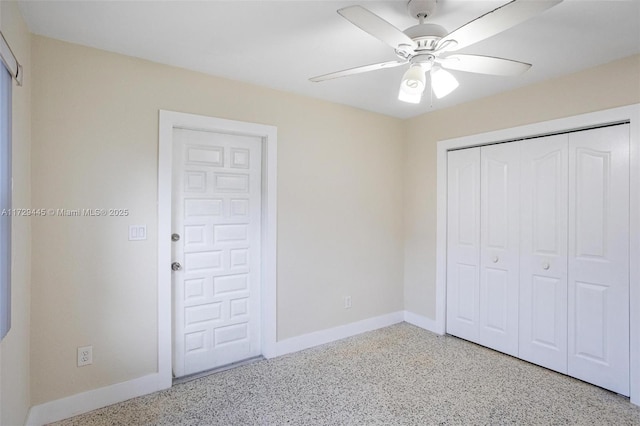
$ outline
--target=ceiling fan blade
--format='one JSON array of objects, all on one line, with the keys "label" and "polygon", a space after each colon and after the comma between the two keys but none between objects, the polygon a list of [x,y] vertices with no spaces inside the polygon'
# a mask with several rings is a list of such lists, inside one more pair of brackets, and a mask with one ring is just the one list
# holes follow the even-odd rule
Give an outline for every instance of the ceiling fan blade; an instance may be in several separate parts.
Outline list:
[{"label": "ceiling fan blade", "polygon": [[532,65],[527,63],[506,59],[486,56],[456,54],[458,55],[449,55],[448,57],[438,59],[442,66],[448,69],[469,72],[505,76],[514,76],[522,74],[529,69]]},{"label": "ceiling fan blade", "polygon": [[391,68],[403,65],[407,63],[407,61],[389,61],[391,62],[386,62],[357,67],[323,75],[308,79],[313,82],[320,82],[341,77],[373,71],[382,69],[387,68]]},{"label": "ceiling fan blade", "polygon": [[338,13],[346,19],[361,29],[395,49],[399,48],[402,45],[407,45],[414,49],[416,46],[415,42],[400,30],[387,21],[363,7],[355,5],[344,8],[338,10]]},{"label": "ceiling fan blade", "polygon": [[456,44],[451,43],[448,48],[449,51],[457,50],[478,42],[506,30],[523,22],[562,2],[562,0],[514,0],[485,14],[466,24],[450,33],[438,42],[438,48],[442,46],[451,39],[458,43]]}]

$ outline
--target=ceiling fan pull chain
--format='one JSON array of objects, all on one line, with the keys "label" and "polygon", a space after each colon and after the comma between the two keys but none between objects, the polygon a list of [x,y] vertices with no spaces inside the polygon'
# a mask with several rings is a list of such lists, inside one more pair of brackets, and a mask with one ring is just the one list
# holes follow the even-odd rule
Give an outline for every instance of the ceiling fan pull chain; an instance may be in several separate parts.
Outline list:
[{"label": "ceiling fan pull chain", "polygon": [[429,78],[430,86],[429,84],[430,92],[430,107],[432,110],[433,106],[433,85],[432,74],[433,73],[429,72]]}]

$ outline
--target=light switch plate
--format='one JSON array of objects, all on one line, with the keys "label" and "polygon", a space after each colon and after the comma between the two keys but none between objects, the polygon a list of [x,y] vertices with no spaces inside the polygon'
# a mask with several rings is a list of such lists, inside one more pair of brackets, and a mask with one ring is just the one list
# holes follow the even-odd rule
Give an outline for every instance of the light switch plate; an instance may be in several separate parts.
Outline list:
[{"label": "light switch plate", "polygon": [[147,234],[146,225],[130,225],[129,228],[129,241],[146,240],[147,238]]}]

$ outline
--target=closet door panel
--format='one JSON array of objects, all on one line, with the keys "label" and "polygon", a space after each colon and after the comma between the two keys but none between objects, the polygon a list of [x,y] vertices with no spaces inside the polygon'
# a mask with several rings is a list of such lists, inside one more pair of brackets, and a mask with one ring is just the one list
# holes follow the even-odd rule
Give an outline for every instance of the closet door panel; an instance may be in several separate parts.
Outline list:
[{"label": "closet door panel", "polygon": [[625,395],[629,395],[629,125],[619,125],[610,127],[572,133],[569,137],[569,238],[568,315],[569,343],[568,370],[570,375]]},{"label": "closet door panel", "polygon": [[481,147],[481,206],[480,297],[479,338],[481,344],[514,356],[518,355],[518,279],[519,251],[518,243],[519,223],[519,143],[507,143]]},{"label": "closet door panel", "polygon": [[479,312],[478,305],[479,275],[480,225],[480,147],[448,152],[448,189],[447,270],[447,322],[446,329],[448,333],[478,343],[478,326]]},{"label": "closet door panel", "polygon": [[520,277],[519,354],[520,358],[566,374],[567,370],[567,239],[568,135],[556,135],[521,142],[521,186]]}]

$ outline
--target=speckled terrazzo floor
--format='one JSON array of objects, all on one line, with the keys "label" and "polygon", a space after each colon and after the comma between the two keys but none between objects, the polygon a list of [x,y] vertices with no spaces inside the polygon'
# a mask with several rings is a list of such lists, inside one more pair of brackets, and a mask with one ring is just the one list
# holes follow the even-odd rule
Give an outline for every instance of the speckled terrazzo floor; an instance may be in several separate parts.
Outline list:
[{"label": "speckled terrazzo floor", "polygon": [[261,361],[178,385],[168,390],[131,400],[57,423],[61,425],[397,425],[472,424],[480,425],[521,424],[640,425],[640,407],[632,406],[627,399],[605,390],[450,336],[439,336],[405,323],[396,325],[304,351],[270,360]]}]

